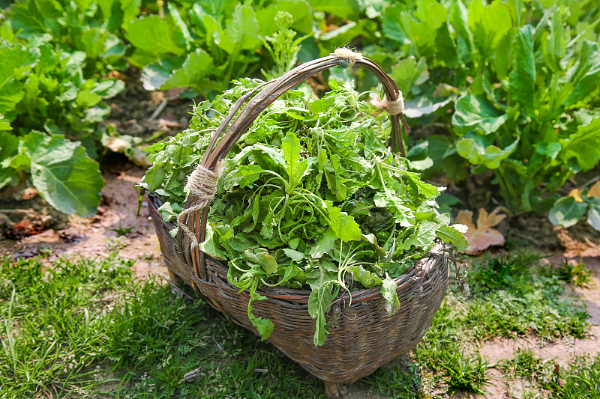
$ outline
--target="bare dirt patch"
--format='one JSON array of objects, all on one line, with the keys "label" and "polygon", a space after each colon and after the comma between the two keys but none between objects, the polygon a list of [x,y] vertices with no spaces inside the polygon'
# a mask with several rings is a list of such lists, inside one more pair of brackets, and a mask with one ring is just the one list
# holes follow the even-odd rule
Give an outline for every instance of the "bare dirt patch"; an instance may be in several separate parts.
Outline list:
[{"label": "bare dirt patch", "polygon": [[[6,241],[4,246],[13,245],[17,255],[33,256],[43,247],[52,249],[53,256],[75,254],[91,257],[106,257],[111,250],[120,249],[120,257],[136,260],[134,271],[138,278],[145,279],[151,274],[160,273],[166,276],[167,272],[160,250],[159,244],[152,221],[148,219],[147,202],[143,200],[139,217],[136,216],[140,191],[134,188],[144,173],[143,169],[130,166],[123,170],[103,173],[106,184],[102,191],[102,202],[98,214],[90,218],[84,218],[74,215],[69,216],[67,224],[58,224],[55,229],[50,229],[42,233],[24,238],[19,241]],[[118,235],[117,229],[132,229],[124,235]]]}]

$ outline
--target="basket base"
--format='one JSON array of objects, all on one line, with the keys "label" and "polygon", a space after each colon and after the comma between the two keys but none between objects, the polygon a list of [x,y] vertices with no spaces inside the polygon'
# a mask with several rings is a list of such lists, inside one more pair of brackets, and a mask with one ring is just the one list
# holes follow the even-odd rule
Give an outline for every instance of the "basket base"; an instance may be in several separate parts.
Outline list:
[{"label": "basket base", "polygon": [[344,384],[333,382],[324,381],[325,391],[327,398],[332,399],[342,399],[345,397],[346,393],[346,388]]}]

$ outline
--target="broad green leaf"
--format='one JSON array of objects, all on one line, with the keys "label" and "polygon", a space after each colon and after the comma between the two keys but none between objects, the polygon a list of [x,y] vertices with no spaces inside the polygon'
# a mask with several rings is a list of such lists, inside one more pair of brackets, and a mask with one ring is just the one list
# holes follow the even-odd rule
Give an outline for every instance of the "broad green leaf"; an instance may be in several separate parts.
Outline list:
[{"label": "broad green leaf", "polygon": [[468,160],[471,164],[476,165],[484,164],[487,169],[497,169],[502,161],[509,157],[510,155],[516,148],[518,141],[516,141],[504,149],[501,149],[494,145],[483,146],[474,139],[472,138],[461,138],[456,145],[456,148],[459,155]]},{"label": "broad green leaf", "polygon": [[580,103],[585,103],[593,94],[597,89],[600,84],[600,49],[597,42],[584,41],[582,45],[581,53],[578,60],[567,72],[564,78],[564,82],[569,82],[575,85],[573,91],[567,99],[564,104],[567,107],[577,106]]},{"label": "broad green leaf", "polygon": [[514,100],[520,103],[528,115],[534,117],[534,101],[536,74],[534,47],[533,30],[532,25],[528,25],[519,29],[514,42],[514,63],[513,70],[510,74],[510,85],[512,94]]},{"label": "broad green leaf", "polygon": [[329,253],[333,248],[337,237],[335,233],[331,227],[329,227],[324,234],[316,243],[311,249],[309,253],[313,259],[318,259],[322,257],[325,253]]},{"label": "broad green leaf", "polygon": [[196,51],[189,54],[188,55],[182,67],[174,71],[170,77],[160,87],[161,90],[166,90],[174,88],[179,88],[190,87],[194,89],[198,92],[204,92],[204,78],[214,72],[214,66],[212,57],[208,53],[201,49],[197,49]]},{"label": "broad green leaf", "polygon": [[90,90],[82,90],[77,94],[76,101],[77,105],[83,108],[89,108],[99,103],[102,99],[100,96],[94,93]]},{"label": "broad green leaf", "polygon": [[577,132],[568,139],[560,140],[563,148],[560,155],[564,162],[568,162],[570,158],[575,158],[580,166],[582,171],[586,171],[592,169],[600,159],[600,118],[596,118],[589,124],[585,126],[578,126]]},{"label": "broad green leaf", "polygon": [[48,136],[42,133],[32,132],[23,138],[22,147],[31,161],[31,172],[34,185],[46,201],[61,212],[68,214],[77,213],[82,216],[87,217],[95,214],[100,200],[100,191],[104,185],[98,164],[87,156],[85,149],[78,143],[70,142],[59,136]]},{"label": "broad green leaf", "polygon": [[354,19],[358,14],[360,10],[359,5],[357,0],[309,0],[310,3],[315,11],[320,11],[332,14],[339,17],[346,19]]},{"label": "broad green leaf", "polygon": [[418,57],[428,57],[433,55],[435,50],[436,32],[437,28],[433,26],[426,20],[418,21],[411,12],[405,11],[399,11],[401,6],[395,6],[387,9],[384,15],[384,19],[383,28],[386,35],[392,39],[401,43],[409,45],[408,54]]},{"label": "broad green leaf", "polygon": [[362,265],[353,265],[348,267],[348,271],[353,275],[355,281],[359,282],[366,288],[370,288],[373,286],[382,284],[382,280],[376,274],[364,269]]},{"label": "broad green leaf", "polygon": [[600,205],[596,204],[592,204],[589,206],[589,210],[587,220],[588,224],[589,224],[595,229],[599,231],[600,231]]},{"label": "broad green leaf", "polygon": [[508,33],[512,26],[512,20],[509,7],[504,3],[496,1],[486,7],[482,2],[476,1],[471,1],[468,6],[469,24],[470,29],[473,34],[474,41],[477,47],[482,60],[490,58],[495,52],[499,44],[503,38]]},{"label": "broad green leaf", "polygon": [[353,217],[348,215],[344,212],[342,213],[341,209],[334,206],[327,202],[327,205],[331,222],[331,227],[338,238],[345,242],[352,241],[358,241],[362,239],[362,234],[359,226],[356,222]]},{"label": "broad green leaf", "polygon": [[586,213],[588,206],[587,204],[578,202],[571,196],[560,198],[553,206],[549,214],[549,220],[555,225],[559,225],[567,228],[576,224]]},{"label": "broad green leaf", "polygon": [[438,227],[436,234],[438,238],[445,242],[450,243],[456,247],[457,252],[461,252],[468,248],[468,242],[464,234],[454,228],[455,227],[442,225]]},{"label": "broad green leaf", "polygon": [[417,233],[411,236],[404,244],[406,249],[408,249],[413,245],[419,248],[428,248],[432,246],[435,240],[437,227],[436,223],[429,221],[424,221],[419,227]]},{"label": "broad green leaf", "polygon": [[293,18],[291,28],[303,34],[308,34],[312,32],[313,24],[313,12],[310,4],[304,0],[280,0],[266,7],[256,10],[256,14],[261,36],[270,36],[278,29],[274,19],[278,13],[283,11],[291,14]]},{"label": "broad green leaf", "polygon": [[218,242],[219,238],[211,224],[207,224],[206,231],[205,240],[199,244],[199,249],[203,252],[218,260],[226,260],[227,256],[225,252],[221,249]]},{"label": "broad green leaf", "polygon": [[251,6],[238,4],[235,9],[231,20],[227,21],[226,28],[219,40],[218,46],[235,58],[241,50],[254,50],[260,47],[262,43],[257,34],[259,27],[253,10]]},{"label": "broad green leaf", "polygon": [[127,39],[138,49],[151,54],[168,54],[183,55],[185,50],[176,43],[173,39],[171,26],[163,19],[156,15],[152,15],[135,20],[130,24],[125,35]]},{"label": "broad green leaf", "polygon": [[415,57],[411,56],[404,59],[392,68],[391,76],[395,81],[400,91],[404,94],[405,98],[410,98],[412,89],[415,85],[419,85],[425,82],[429,78],[429,74],[427,70],[427,65],[424,58],[420,59],[417,63]]},{"label": "broad green leaf", "polygon": [[385,306],[388,316],[395,314],[401,307],[397,294],[397,285],[395,281],[386,275],[386,278],[382,282],[380,293],[385,301]]},{"label": "broad green leaf", "polygon": [[335,97],[331,96],[321,99],[315,100],[310,102],[309,107],[310,111],[314,113],[321,113],[328,112],[333,106],[335,102]]},{"label": "broad green leaf", "polygon": [[489,134],[494,132],[507,121],[508,115],[501,110],[495,108],[493,104],[483,96],[476,96],[469,90],[467,94],[459,99],[456,104],[456,110],[452,118],[452,124],[456,133],[462,136],[468,132],[474,130],[479,131],[485,134]]}]

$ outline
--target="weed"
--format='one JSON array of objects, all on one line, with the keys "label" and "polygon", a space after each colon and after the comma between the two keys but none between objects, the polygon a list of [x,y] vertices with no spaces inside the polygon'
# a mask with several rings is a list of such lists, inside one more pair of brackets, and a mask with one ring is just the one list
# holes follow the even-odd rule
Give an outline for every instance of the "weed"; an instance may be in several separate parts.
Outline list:
[{"label": "weed", "polygon": [[126,246],[125,237],[121,236],[116,236],[118,237],[111,237],[106,240],[106,243],[108,251],[112,252],[116,252],[121,250],[125,248]]},{"label": "weed", "polygon": [[561,280],[578,287],[588,289],[593,287],[593,271],[586,267],[582,261],[574,265],[569,264],[568,260],[565,259],[562,265],[555,268],[551,268],[541,269],[541,272],[546,275],[556,275]]},{"label": "weed", "polygon": [[113,231],[117,233],[117,236],[123,236],[131,232],[135,226],[136,225],[131,225],[130,227],[126,228],[125,229],[122,225],[122,221],[123,220],[119,219],[119,228],[115,229],[109,229],[107,230]]}]

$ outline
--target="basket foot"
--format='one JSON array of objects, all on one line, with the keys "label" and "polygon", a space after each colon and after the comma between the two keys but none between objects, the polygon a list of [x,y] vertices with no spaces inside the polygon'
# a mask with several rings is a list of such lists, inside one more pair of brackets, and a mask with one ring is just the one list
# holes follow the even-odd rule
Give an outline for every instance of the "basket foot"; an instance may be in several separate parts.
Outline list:
[{"label": "basket foot", "polygon": [[345,398],[346,390],[344,385],[340,383],[324,381],[325,389],[325,393],[328,399],[341,399]]},{"label": "basket foot", "polygon": [[169,268],[167,268],[170,281],[176,285],[180,285],[183,284],[183,280],[174,272]]}]

